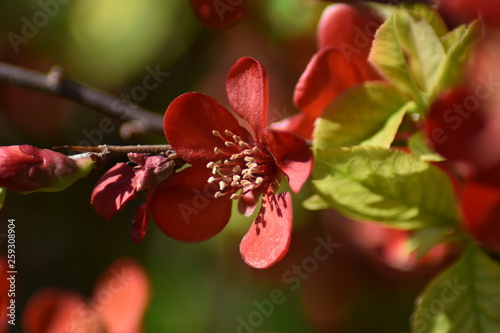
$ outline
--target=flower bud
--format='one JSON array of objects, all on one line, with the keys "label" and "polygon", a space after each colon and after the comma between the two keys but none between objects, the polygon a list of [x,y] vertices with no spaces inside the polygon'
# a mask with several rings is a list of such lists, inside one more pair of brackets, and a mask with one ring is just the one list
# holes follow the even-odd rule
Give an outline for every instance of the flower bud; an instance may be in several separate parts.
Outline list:
[{"label": "flower bud", "polygon": [[22,145],[18,146],[6,146],[0,147],[0,186],[19,192],[44,191],[51,192],[63,190],[78,179],[87,175],[93,168],[94,163],[90,155],[75,155],[73,158],[47,149],[41,149],[28,145]]}]

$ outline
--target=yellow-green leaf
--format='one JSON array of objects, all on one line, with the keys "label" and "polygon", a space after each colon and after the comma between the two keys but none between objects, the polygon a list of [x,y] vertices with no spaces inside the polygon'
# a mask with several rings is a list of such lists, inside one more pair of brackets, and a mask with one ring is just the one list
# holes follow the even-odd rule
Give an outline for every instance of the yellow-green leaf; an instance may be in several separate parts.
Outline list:
[{"label": "yellow-green leaf", "polygon": [[338,96],[328,108],[324,115],[319,119],[314,137],[314,146],[318,148],[334,148],[348,146],[368,144],[389,147],[392,142],[401,122],[406,110],[407,98],[399,93],[397,89],[386,84],[372,82],[355,86]]},{"label": "yellow-green leaf", "polygon": [[458,219],[454,193],[449,177],[436,167],[414,155],[382,147],[368,146],[359,146],[350,148],[328,149],[315,149],[315,165],[313,173],[313,184],[316,191],[331,207],[352,218],[382,222],[396,228],[409,229],[428,227],[456,227]]},{"label": "yellow-green leaf", "polygon": [[415,312],[410,319],[414,333],[495,333],[499,331],[500,323],[500,264],[487,256],[483,251],[473,244],[469,244],[460,258],[455,264],[440,275],[428,286],[419,299]]}]

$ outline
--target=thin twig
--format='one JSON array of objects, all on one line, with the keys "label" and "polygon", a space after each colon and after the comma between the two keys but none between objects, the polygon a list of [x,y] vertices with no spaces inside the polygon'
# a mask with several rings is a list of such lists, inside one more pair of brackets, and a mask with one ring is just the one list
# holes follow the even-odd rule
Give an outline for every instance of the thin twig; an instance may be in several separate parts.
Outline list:
[{"label": "thin twig", "polygon": [[75,146],[69,145],[56,147],[52,148],[57,150],[61,149],[65,149],[69,151],[78,152],[104,153],[110,156],[123,155],[130,153],[150,154],[155,155],[167,154],[171,154],[174,152],[171,146],[167,144],[168,145],[135,145],[119,146],[111,145],[89,146]]},{"label": "thin twig", "polygon": [[[172,166],[175,170],[185,165],[185,161],[173,150],[171,146],[167,144],[168,145],[134,145],[120,146],[110,145],[88,146],[73,146],[69,145],[53,147],[54,150],[64,150],[86,154],[92,158],[94,162],[94,172],[102,168],[110,158],[118,156],[128,155],[130,153],[134,153],[150,155],[161,155],[166,157],[173,162]],[[130,160],[135,161],[128,156]]]},{"label": "thin twig", "polygon": [[124,100],[97,89],[67,78],[60,67],[53,67],[48,74],[37,71],[28,69],[2,62],[0,62],[0,82],[4,82],[10,85],[17,86],[61,97],[92,109],[111,118],[124,122],[128,122],[128,126],[127,131],[134,131],[133,127],[139,131],[161,134],[163,133],[162,123],[162,116],[153,112],[133,105]]}]

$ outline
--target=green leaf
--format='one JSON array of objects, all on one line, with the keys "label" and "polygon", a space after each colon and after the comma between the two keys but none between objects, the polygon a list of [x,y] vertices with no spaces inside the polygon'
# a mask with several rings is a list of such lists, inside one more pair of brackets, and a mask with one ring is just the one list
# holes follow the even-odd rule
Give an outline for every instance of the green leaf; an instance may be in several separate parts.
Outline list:
[{"label": "green leaf", "polygon": [[443,45],[444,46],[447,53],[458,44],[463,37],[467,29],[467,25],[462,25],[458,26],[447,34],[442,37],[442,41]]},{"label": "green leaf", "polygon": [[6,189],[0,187],[0,210],[3,206],[3,203],[5,199],[6,191]]},{"label": "green leaf", "polygon": [[417,13],[400,10],[396,12],[396,28],[399,41],[408,58],[411,73],[418,83],[419,87],[424,91],[433,91],[436,84],[437,84],[438,70],[446,56],[445,49],[440,38],[432,26],[421,16]]},{"label": "green leaf", "polygon": [[448,28],[442,17],[439,14],[433,7],[427,5],[421,4],[412,4],[406,3],[404,6],[410,10],[413,13],[424,19],[432,28],[435,32],[437,36],[441,37],[448,33]]},{"label": "green leaf", "polygon": [[457,214],[453,188],[447,176],[439,169],[413,155],[399,151],[373,146],[359,146],[350,148],[330,149],[315,149],[315,167],[313,173],[313,184],[317,193],[333,208],[346,215],[356,219],[382,222],[396,228],[407,229],[426,227],[454,227],[457,223]]},{"label": "green leaf", "polygon": [[420,132],[416,132],[416,133],[412,135],[408,142],[408,145],[412,152],[418,156],[423,160],[433,162],[443,161],[446,160],[442,156],[435,152],[431,149],[428,143],[429,142],[424,135]]},{"label": "green leaf", "polygon": [[401,122],[406,110],[405,105],[409,100],[400,94],[397,89],[386,84],[373,82],[355,86],[349,89],[335,99],[322,117],[318,120],[317,127],[314,137],[314,145],[318,148],[334,148],[365,144],[379,145],[389,147],[392,142]]},{"label": "green leaf", "polygon": [[459,83],[463,75],[463,70],[475,43],[482,31],[482,26],[479,21],[475,21],[464,29],[460,29],[454,32],[447,44],[448,51],[445,59],[442,63],[438,70],[438,80],[435,88],[431,95],[432,99],[443,90]]},{"label": "green leaf", "polygon": [[425,105],[422,93],[410,70],[403,50],[400,44],[396,27],[396,20],[399,10],[396,10],[378,29],[374,39],[371,51],[369,56],[369,60],[385,77],[389,81],[403,92],[416,101],[419,106],[423,108]]},{"label": "green leaf", "polygon": [[435,279],[424,291],[414,313],[411,318],[413,333],[497,333],[500,326],[500,267],[498,262],[494,261],[473,244],[469,244],[459,260],[451,267]]},{"label": "green leaf", "polygon": [[418,230],[413,234],[409,240],[408,245],[408,252],[416,251],[417,259],[421,259],[426,254],[435,246],[441,243],[451,241],[457,239],[456,229],[450,228],[423,228]]},{"label": "green leaf", "polygon": [[303,207],[309,210],[320,210],[327,209],[329,208],[329,204],[320,196],[317,194],[315,194],[303,201]]}]

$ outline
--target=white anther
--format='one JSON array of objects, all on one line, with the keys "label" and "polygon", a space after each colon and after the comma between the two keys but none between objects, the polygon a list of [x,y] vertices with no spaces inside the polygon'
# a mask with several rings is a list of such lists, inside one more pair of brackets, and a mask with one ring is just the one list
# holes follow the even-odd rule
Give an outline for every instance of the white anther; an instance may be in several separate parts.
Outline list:
[{"label": "white anther", "polygon": [[208,163],[207,163],[206,167],[209,168],[213,168],[215,164],[214,162],[210,162]]},{"label": "white anther", "polygon": [[233,147],[235,144],[234,143],[229,141],[225,141],[225,145],[228,147]]},{"label": "white anther", "polygon": [[238,143],[241,147],[246,148],[251,148],[251,146],[247,143],[243,141],[239,141]]},{"label": "white anther", "polygon": [[207,180],[208,183],[212,183],[216,181],[216,178],[212,176]]},{"label": "white anther", "polygon": [[242,154],[241,153],[239,154],[235,154],[231,155],[230,159],[232,160],[236,160],[237,159],[242,158]]},{"label": "white anther", "polygon": [[242,195],[238,194],[235,193],[231,195],[230,198],[231,199],[233,200],[241,198],[241,196]]},{"label": "white anther", "polygon": [[241,172],[241,168],[238,164],[236,167],[234,167],[232,171],[234,172],[232,173],[239,173]]},{"label": "white anther", "polygon": [[219,154],[220,154],[223,152],[217,147],[214,148],[214,153]]},{"label": "white anther", "polygon": [[240,136],[234,135],[232,137],[235,142],[238,143],[241,141],[242,141]]},{"label": "white anther", "polygon": [[262,177],[258,177],[255,179],[255,183],[258,185],[262,184],[263,183],[263,179]]},{"label": "white anther", "polygon": [[226,129],[225,132],[226,135],[231,137],[235,135],[230,131]]},{"label": "white anther", "polygon": [[212,133],[214,136],[221,137],[221,135],[219,131],[215,130],[213,130]]},{"label": "white anther", "polygon": [[253,154],[253,150],[251,149],[246,149],[242,152],[246,155],[251,155]]},{"label": "white anther", "polygon": [[255,159],[254,158],[250,156],[246,156],[245,158],[244,156],[244,160],[245,162],[254,163],[255,161]]},{"label": "white anther", "polygon": [[219,187],[221,191],[223,191],[227,184],[223,181],[220,181],[219,183]]},{"label": "white anther", "polygon": [[242,186],[246,187],[252,184],[252,182],[248,180],[241,180],[240,182]]},{"label": "white anther", "polygon": [[239,181],[232,181],[230,185],[232,186],[230,187],[241,187],[241,185]]},{"label": "white anther", "polygon": [[232,180],[234,181],[238,181],[242,178],[238,175],[233,175]]},{"label": "white anther", "polygon": [[214,196],[216,199],[221,197],[222,195],[222,193],[220,192],[216,192]]}]

